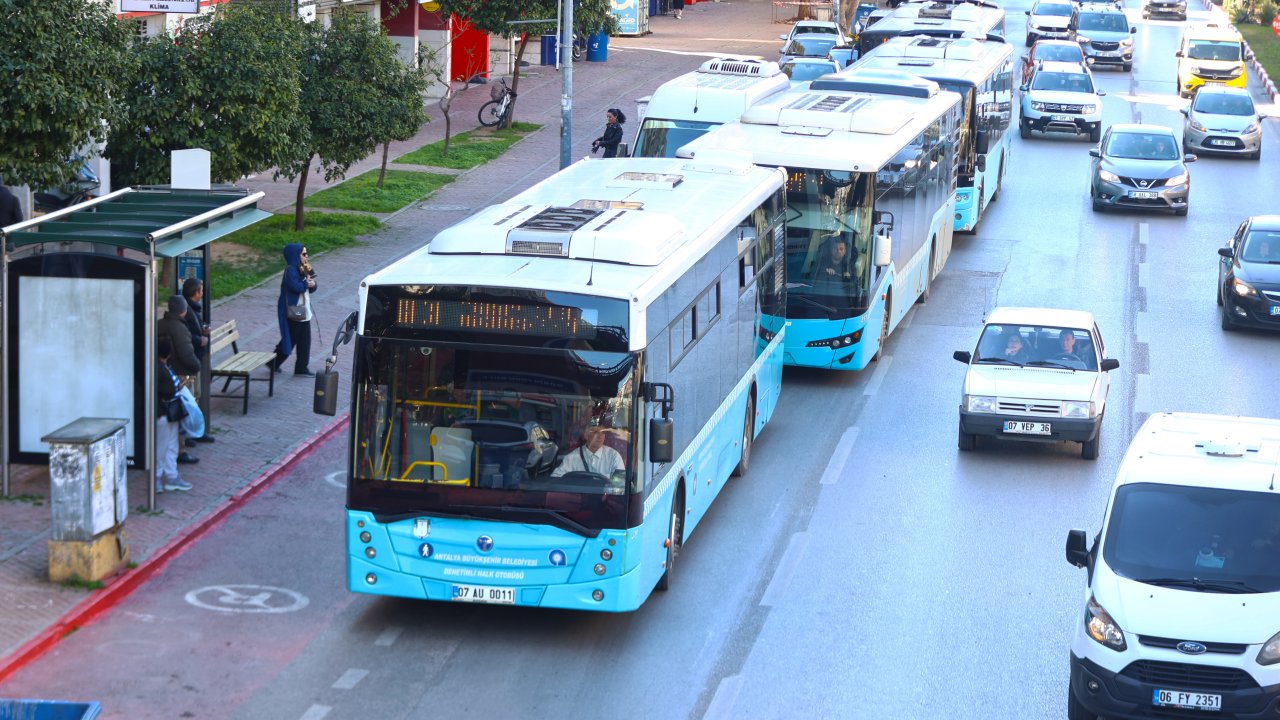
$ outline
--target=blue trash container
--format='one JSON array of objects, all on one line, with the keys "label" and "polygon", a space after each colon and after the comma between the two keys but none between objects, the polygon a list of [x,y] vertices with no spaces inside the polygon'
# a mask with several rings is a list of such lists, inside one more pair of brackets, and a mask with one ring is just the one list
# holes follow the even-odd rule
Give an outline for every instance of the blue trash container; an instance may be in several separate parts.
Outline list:
[{"label": "blue trash container", "polygon": [[557,59],[558,39],[556,35],[542,35],[540,47],[540,64],[545,66],[557,64]]},{"label": "blue trash container", "polygon": [[608,42],[608,34],[601,32],[589,35],[587,49],[586,60],[592,62],[603,62],[607,61]]},{"label": "blue trash container", "polygon": [[0,699],[0,719],[7,720],[11,718],[25,720],[94,720],[99,717],[101,706],[99,702],[74,702],[27,699]]}]

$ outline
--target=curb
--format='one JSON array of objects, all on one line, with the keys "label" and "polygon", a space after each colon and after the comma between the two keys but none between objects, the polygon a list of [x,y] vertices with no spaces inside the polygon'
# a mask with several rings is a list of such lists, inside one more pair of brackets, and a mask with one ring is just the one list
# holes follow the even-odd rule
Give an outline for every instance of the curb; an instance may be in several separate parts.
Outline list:
[{"label": "curb", "polygon": [[194,544],[200,538],[217,527],[251,498],[284,476],[294,463],[307,457],[321,444],[337,434],[348,422],[348,414],[344,413],[319,430],[316,434],[281,457],[262,474],[232,494],[225,503],[187,527],[139,565],[109,580],[103,589],[92,594],[76,605],[34,638],[0,661],[0,682],[4,682],[15,673],[54,647],[60,640],[92,622],[116,606]]}]

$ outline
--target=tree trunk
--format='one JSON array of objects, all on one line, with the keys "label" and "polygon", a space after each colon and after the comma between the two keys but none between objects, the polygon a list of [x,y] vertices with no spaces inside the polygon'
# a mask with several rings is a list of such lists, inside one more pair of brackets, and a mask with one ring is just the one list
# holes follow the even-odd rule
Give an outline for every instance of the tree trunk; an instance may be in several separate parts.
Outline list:
[{"label": "tree trunk", "polygon": [[313,155],[308,157],[299,178],[298,186],[295,205],[295,219],[294,232],[300,232],[304,229],[305,219],[304,209],[305,191],[311,163],[314,157]]},{"label": "tree trunk", "polygon": [[377,189],[383,189],[384,185],[384,181],[387,169],[389,150],[389,142],[384,142],[383,147],[382,159],[379,176],[376,185]]},{"label": "tree trunk", "polygon": [[523,56],[528,45],[529,35],[526,33],[521,36],[518,46],[517,56],[514,63],[513,78],[511,88],[512,97],[510,110],[507,115],[506,123],[499,125],[499,129],[510,127],[513,123],[519,82],[521,76],[520,71]]},{"label": "tree trunk", "polygon": [[451,90],[447,90],[445,95],[440,99],[439,103],[445,122],[445,128],[444,144],[442,150],[442,156],[447,157],[450,149],[451,129],[451,120],[450,111],[452,98],[452,94]]}]

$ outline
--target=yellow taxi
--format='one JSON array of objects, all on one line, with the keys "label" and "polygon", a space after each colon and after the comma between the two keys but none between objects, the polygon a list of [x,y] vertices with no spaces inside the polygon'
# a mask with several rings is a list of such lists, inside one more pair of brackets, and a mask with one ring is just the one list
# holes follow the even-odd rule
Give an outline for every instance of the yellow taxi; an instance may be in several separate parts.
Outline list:
[{"label": "yellow taxi", "polygon": [[1244,42],[1239,32],[1233,26],[1214,23],[1189,26],[1184,32],[1178,54],[1178,88],[1180,97],[1189,97],[1200,87],[1207,83],[1217,83],[1243,88],[1247,82],[1247,75],[1244,59]]}]

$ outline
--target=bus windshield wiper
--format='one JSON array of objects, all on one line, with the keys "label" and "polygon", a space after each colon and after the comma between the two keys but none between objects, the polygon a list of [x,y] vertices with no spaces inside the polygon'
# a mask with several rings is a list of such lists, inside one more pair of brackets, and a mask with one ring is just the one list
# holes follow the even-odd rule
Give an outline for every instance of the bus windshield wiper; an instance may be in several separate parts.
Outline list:
[{"label": "bus windshield wiper", "polygon": [[834,319],[836,312],[835,308],[825,305],[802,294],[788,294],[788,299],[793,298],[804,301],[827,312],[830,316],[829,319]]},{"label": "bus windshield wiper", "polygon": [[1141,578],[1135,579],[1139,582],[1165,587],[1188,587],[1200,591],[1227,593],[1231,594],[1258,593],[1263,591],[1241,581],[1221,579],[1217,580],[1203,580],[1197,577],[1186,578],[1168,577],[1159,577],[1155,578]]},{"label": "bus windshield wiper", "polygon": [[432,517],[469,520],[478,519],[477,516],[465,513],[457,513],[431,509],[433,510],[419,510],[390,514],[373,512],[375,519],[379,522],[384,524],[417,517]]},{"label": "bus windshield wiper", "polygon": [[600,530],[589,528],[568,517],[559,511],[543,508],[502,505],[504,506],[462,505],[453,507],[461,509],[488,511],[492,514],[509,515],[535,515],[550,518],[554,525],[584,537],[593,538],[599,536]]}]

